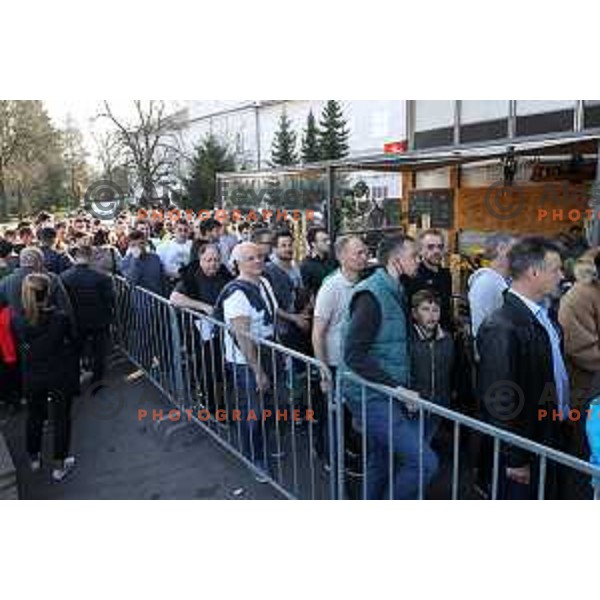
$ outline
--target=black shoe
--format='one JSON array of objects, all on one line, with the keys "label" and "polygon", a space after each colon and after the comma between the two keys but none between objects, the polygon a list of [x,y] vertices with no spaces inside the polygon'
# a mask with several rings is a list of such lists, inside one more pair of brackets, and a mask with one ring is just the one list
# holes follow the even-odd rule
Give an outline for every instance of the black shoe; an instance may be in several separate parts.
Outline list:
[{"label": "black shoe", "polygon": [[96,396],[98,393],[107,388],[107,386],[103,384],[93,384],[91,394],[92,396]]}]

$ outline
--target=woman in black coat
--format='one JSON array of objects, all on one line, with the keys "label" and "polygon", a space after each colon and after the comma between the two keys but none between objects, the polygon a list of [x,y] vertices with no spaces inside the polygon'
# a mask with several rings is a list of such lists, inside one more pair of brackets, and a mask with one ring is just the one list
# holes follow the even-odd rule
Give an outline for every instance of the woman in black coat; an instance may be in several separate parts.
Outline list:
[{"label": "woman in black coat", "polygon": [[26,430],[26,442],[32,470],[38,470],[41,466],[41,451],[44,420],[49,411],[54,427],[54,457],[59,466],[52,471],[54,481],[61,481],[74,466],[75,460],[69,453],[71,430],[70,408],[73,397],[79,393],[79,368],[75,337],[70,320],[66,314],[50,304],[50,279],[45,274],[30,274],[24,279],[22,287],[22,311],[13,314],[12,327],[16,336],[23,373],[24,394],[27,399],[28,411]]}]

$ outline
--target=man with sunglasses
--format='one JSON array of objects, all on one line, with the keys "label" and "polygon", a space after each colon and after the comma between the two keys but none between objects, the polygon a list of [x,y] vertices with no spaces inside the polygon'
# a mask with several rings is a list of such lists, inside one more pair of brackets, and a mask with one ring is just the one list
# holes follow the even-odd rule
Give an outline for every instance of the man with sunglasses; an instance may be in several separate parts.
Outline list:
[{"label": "man with sunglasses", "polygon": [[421,290],[426,289],[432,291],[439,297],[441,305],[441,317],[440,324],[445,331],[453,331],[452,306],[451,302],[452,296],[452,280],[450,270],[443,266],[445,250],[445,240],[441,231],[434,229],[423,231],[418,237],[419,251],[421,260],[415,276],[410,282],[406,282],[410,296]]}]

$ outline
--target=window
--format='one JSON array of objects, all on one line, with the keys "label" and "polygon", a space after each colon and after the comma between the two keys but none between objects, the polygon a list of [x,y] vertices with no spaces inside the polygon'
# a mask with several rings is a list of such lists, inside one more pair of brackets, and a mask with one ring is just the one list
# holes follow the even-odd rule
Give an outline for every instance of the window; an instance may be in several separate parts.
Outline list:
[{"label": "window", "polygon": [[584,128],[600,127],[600,100],[584,100]]},{"label": "window", "polygon": [[417,100],[415,103],[415,148],[420,149],[452,145],[454,140],[455,100]]},{"label": "window", "polygon": [[517,100],[516,132],[518,136],[534,135],[552,132],[570,131],[574,129],[574,114],[576,101],[572,100]]},{"label": "window", "polygon": [[509,100],[465,100],[461,102],[461,117],[460,121],[461,125],[460,138],[460,143],[469,143],[506,138],[508,135],[508,126],[509,104]]},{"label": "window", "polygon": [[450,188],[450,168],[446,167],[442,168],[429,170],[417,171],[416,175],[415,188],[420,190],[446,188]]}]

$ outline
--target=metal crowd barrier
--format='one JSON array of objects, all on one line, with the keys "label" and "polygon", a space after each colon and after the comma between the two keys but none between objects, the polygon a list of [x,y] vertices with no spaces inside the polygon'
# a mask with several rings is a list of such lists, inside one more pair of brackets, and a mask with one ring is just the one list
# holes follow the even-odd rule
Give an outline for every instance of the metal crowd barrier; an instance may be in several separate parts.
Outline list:
[{"label": "metal crowd barrier", "polygon": [[[600,468],[566,453],[553,449],[476,419],[414,396],[407,390],[395,389],[369,382],[351,372],[339,371],[337,375],[336,400],[338,407],[338,498],[383,499],[408,498],[423,499],[428,497],[428,485],[438,481],[442,499],[461,499],[461,491],[470,491],[472,482],[461,465],[461,438],[468,432],[489,439],[491,452],[490,499],[500,499],[501,470],[504,466],[503,451],[512,447],[527,452],[531,466],[531,486],[535,486],[535,497],[541,500],[545,498],[548,471],[557,465],[563,469],[562,477],[568,469],[571,475],[579,476],[584,486],[589,486],[590,498],[600,499],[600,486],[592,483],[600,481]],[[344,408],[350,406],[359,440],[359,449],[353,451],[360,456],[361,466],[358,483],[350,480],[345,462],[349,454],[342,421]],[[446,456],[438,456],[430,445],[432,427],[438,431],[444,423],[451,426],[451,449]],[[407,447],[408,452],[388,452],[388,448]],[[379,410],[372,411],[374,398],[378,402]],[[407,486],[397,485],[399,477]]]},{"label": "metal crowd barrier", "polygon": [[[181,419],[197,425],[289,499],[363,499],[409,497],[421,499],[433,496],[427,491],[432,469],[442,481],[448,498],[459,499],[471,484],[464,466],[463,439],[471,434],[489,439],[491,456],[489,494],[491,499],[499,499],[503,450],[511,446],[522,449],[535,458],[534,476],[538,499],[545,498],[547,474],[554,464],[574,471],[590,485],[593,477],[600,481],[600,468],[575,457],[531,441],[494,426],[419,398],[415,400],[408,392],[371,383],[352,373],[339,370],[335,382],[328,367],[318,361],[271,341],[248,336],[258,350],[259,363],[268,376],[270,384],[267,392],[257,392],[254,381],[243,368],[233,368],[224,355],[231,330],[223,323],[191,310],[175,308],[168,300],[146,290],[132,286],[123,278],[115,277],[117,300],[114,339],[127,355],[165,395]],[[451,429],[446,453],[433,452],[430,446],[431,427]],[[373,418],[373,405],[366,397],[375,393],[379,399],[378,430],[361,425]],[[384,452],[382,448],[395,446],[397,435],[400,445],[412,443],[412,452]],[[376,471],[378,493],[372,490],[373,461],[380,462]],[[328,380],[330,392],[322,393],[319,383],[322,375]],[[401,407],[412,404],[413,415],[407,430],[407,413]],[[600,488],[594,489],[596,499],[600,499]],[[378,448],[373,452],[374,438]]]},{"label": "metal crowd barrier", "polygon": [[199,426],[285,496],[292,499],[335,499],[337,492],[335,446],[333,434],[336,418],[331,393],[325,394],[320,390],[321,375],[328,379],[332,390],[333,382],[330,371],[320,362],[274,342],[247,336],[258,350],[259,364],[269,374],[270,386],[266,392],[257,393],[253,381],[242,368],[236,369],[226,361],[225,352],[229,330],[225,324],[192,310],[176,308],[165,299],[145,290],[133,286],[118,276],[115,283],[117,296],[116,341],[130,358],[165,395],[178,413],[172,416],[178,421],[189,422]]},{"label": "metal crowd barrier", "polygon": [[124,278],[118,276],[114,278],[116,298],[116,316],[113,337],[118,345],[122,348],[133,363],[146,373],[149,378],[174,405],[180,404],[183,387],[181,368],[181,345],[178,333],[176,310],[168,300],[145,289],[130,285]]},{"label": "metal crowd barrier", "polygon": [[247,336],[257,350],[259,366],[265,371],[269,380],[269,390],[257,392],[253,374],[245,367],[237,367],[226,360],[226,344],[235,345],[230,328],[214,319],[187,309],[180,309],[177,314],[183,349],[184,405],[192,419],[210,433],[260,475],[267,478],[286,497],[304,499],[334,499],[336,494],[333,437],[330,431],[336,422],[330,395],[323,395],[318,386],[322,372],[333,383],[329,372],[320,362],[274,342]]}]

